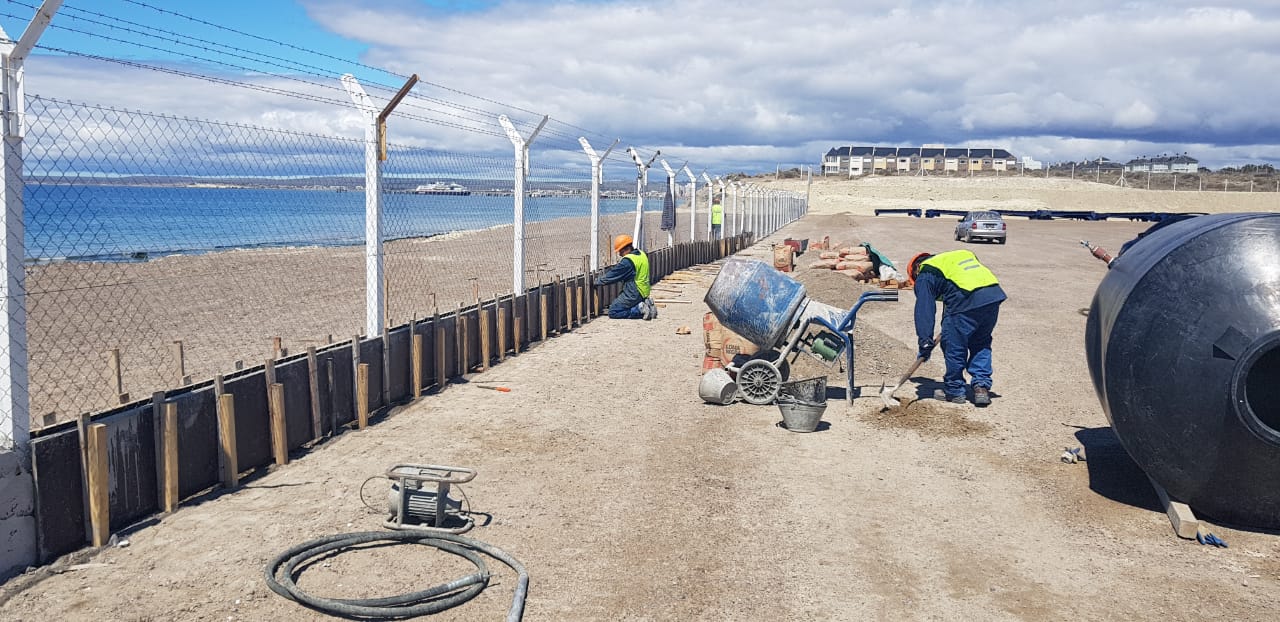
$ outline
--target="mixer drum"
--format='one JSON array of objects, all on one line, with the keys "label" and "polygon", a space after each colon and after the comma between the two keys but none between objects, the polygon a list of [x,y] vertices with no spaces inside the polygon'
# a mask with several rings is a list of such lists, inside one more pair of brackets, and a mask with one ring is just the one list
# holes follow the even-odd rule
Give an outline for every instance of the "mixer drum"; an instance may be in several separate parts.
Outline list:
[{"label": "mixer drum", "polygon": [[1095,293],[1086,328],[1086,351],[1094,388],[1117,437],[1138,465],[1172,497],[1215,519],[1258,528],[1280,529],[1280,214],[1222,214],[1192,218],[1154,231],[1117,258]]}]

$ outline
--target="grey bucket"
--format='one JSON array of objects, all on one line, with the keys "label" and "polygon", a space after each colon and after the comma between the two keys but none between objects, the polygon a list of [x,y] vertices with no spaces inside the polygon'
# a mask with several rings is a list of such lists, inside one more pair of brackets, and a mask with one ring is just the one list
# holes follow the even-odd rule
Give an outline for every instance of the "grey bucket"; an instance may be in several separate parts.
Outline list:
[{"label": "grey bucket", "polygon": [[827,406],[825,402],[817,403],[797,400],[783,395],[778,401],[778,407],[781,412],[785,428],[790,431],[807,433],[815,431]]},{"label": "grey bucket", "polygon": [[725,370],[718,368],[714,368],[707,371],[703,376],[699,385],[699,395],[705,402],[723,405],[730,404],[734,399],[738,391],[737,385]]}]

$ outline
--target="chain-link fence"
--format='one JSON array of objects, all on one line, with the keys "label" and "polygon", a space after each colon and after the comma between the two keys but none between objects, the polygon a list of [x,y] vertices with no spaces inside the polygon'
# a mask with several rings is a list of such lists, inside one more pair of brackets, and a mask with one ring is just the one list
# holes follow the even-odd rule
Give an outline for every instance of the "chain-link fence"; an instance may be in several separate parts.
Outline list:
[{"label": "chain-link fence", "polygon": [[[26,299],[32,429],[150,397],[152,393],[202,381],[305,348],[348,339],[366,331],[365,141],[107,108],[29,96],[25,145]],[[513,292],[513,158],[440,152],[391,144],[382,177],[384,321],[391,326]],[[532,158],[525,195],[524,273],[526,287],[587,272],[591,261],[591,171],[584,155],[580,165],[544,165]],[[667,174],[654,166],[638,196],[645,223],[640,246],[650,251],[693,239],[706,240],[706,186],[698,183],[695,202],[687,183],[668,184]],[[616,262],[611,242],[617,234],[633,234],[637,204],[634,164],[615,156],[605,160],[598,232],[598,266]],[[676,207],[675,228],[663,231],[663,208]],[[698,209],[696,228],[689,215]]]}]

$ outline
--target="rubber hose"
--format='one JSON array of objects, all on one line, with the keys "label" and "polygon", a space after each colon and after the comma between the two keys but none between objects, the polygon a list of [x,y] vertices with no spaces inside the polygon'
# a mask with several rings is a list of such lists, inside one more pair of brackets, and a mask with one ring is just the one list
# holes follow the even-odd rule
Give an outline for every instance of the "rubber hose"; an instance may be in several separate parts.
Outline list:
[{"label": "rubber hose", "polygon": [[[452,534],[402,531],[398,532],[361,532],[324,537],[294,546],[273,558],[263,570],[269,588],[281,596],[325,613],[371,619],[393,619],[433,614],[461,604],[471,599],[487,586],[490,575],[484,562],[474,551],[479,551],[504,563],[517,573],[518,580],[507,622],[519,622],[522,618],[529,580],[528,574],[522,564],[498,548],[473,539]],[[305,594],[296,584],[297,567],[307,561],[334,551],[379,541],[424,544],[462,557],[476,565],[477,572],[447,583],[409,594],[369,599],[328,599]]]}]

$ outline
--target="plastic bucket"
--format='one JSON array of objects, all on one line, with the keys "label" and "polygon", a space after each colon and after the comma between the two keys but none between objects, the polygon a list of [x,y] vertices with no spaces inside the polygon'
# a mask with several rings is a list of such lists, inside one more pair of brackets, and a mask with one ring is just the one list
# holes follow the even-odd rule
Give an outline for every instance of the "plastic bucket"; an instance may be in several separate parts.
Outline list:
[{"label": "plastic bucket", "polygon": [[778,401],[778,406],[783,418],[783,424],[786,429],[793,432],[809,433],[815,431],[826,408],[826,403],[811,403],[780,397]]},{"label": "plastic bucket", "polygon": [[705,402],[723,405],[730,404],[734,399],[738,390],[737,385],[725,370],[720,368],[706,370],[699,384],[698,394]]}]

